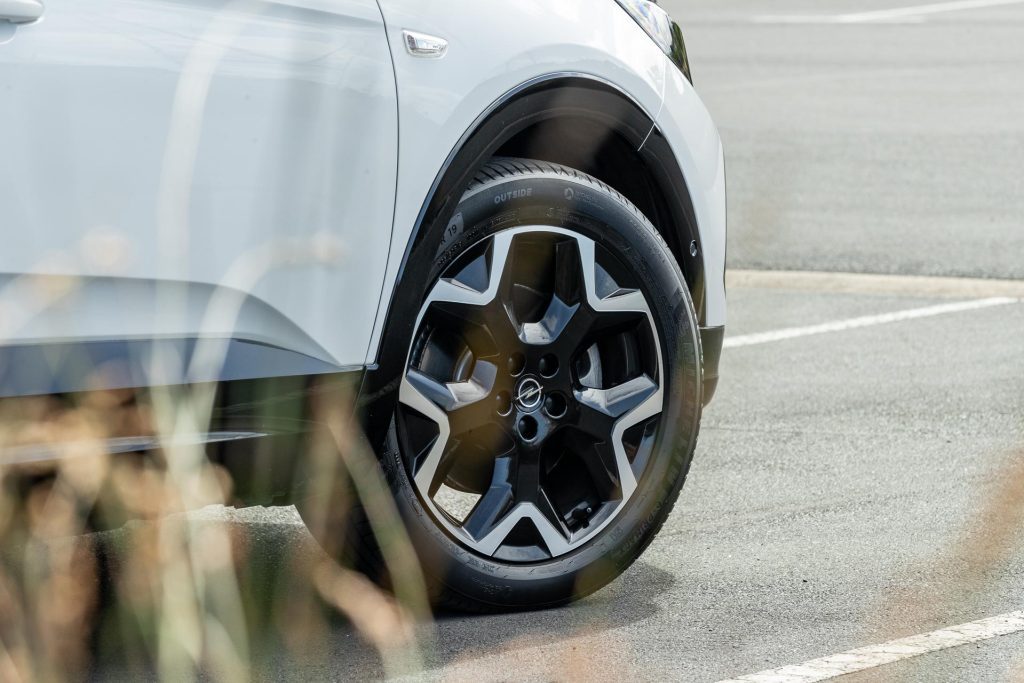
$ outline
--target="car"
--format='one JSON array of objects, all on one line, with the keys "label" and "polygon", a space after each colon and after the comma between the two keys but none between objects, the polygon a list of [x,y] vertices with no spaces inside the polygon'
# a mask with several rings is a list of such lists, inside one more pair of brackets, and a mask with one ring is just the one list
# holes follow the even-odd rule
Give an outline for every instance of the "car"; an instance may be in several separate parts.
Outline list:
[{"label": "car", "polygon": [[[725,174],[721,138],[692,81],[681,27],[652,0],[483,1],[477,0],[256,0],[236,3],[0,0],[0,128],[6,131],[0,168],[2,331],[0,393],[7,402],[42,396],[71,401],[102,391],[150,392],[167,387],[211,387],[209,419],[184,435],[233,476],[237,504],[295,504],[325,548],[354,548],[372,565],[372,534],[361,530],[339,544],[337,525],[316,523],[312,501],[338,507],[348,504],[331,479],[310,475],[307,436],[325,417],[315,409],[324,396],[345,396],[345,425],[357,425],[350,448],[369,447],[420,562],[433,599],[461,610],[497,611],[562,605],[607,585],[643,552],[670,513],[691,463],[703,410],[715,391],[725,323]],[[135,429],[104,442],[109,452],[154,452],[166,444],[157,430]],[[3,455],[6,465],[61,456],[23,443]]]}]

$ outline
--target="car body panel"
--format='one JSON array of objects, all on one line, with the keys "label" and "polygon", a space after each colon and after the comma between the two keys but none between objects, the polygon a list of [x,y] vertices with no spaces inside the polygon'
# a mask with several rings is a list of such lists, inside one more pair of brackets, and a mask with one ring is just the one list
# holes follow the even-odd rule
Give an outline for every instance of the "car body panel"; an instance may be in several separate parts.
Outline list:
[{"label": "car body panel", "polygon": [[103,339],[241,337],[300,352],[335,366],[361,365],[365,358],[385,271],[392,226],[397,160],[397,93],[382,17],[375,0],[288,0],[237,2],[130,0],[47,0],[43,21],[18,27],[0,46],[0,129],[8,132],[0,144],[0,222],[6,240],[0,255],[0,296],[25,315],[5,318],[1,335],[7,344]]},{"label": "car body panel", "polygon": [[657,126],[670,145],[686,180],[700,234],[705,280],[705,303],[703,324],[709,329],[726,325],[725,274],[727,227],[725,169],[723,147],[717,128],[695,89],[678,70],[671,70],[667,79],[664,105],[657,119]]},{"label": "car body panel", "polygon": [[[366,362],[375,362],[390,300],[406,248],[419,215],[444,164],[484,112],[510,92],[531,81],[554,74],[570,72],[612,83],[654,118],[661,109],[666,72],[674,66],[640,27],[612,1],[566,0],[555,3],[538,0],[522,0],[506,11],[498,3],[475,0],[380,0],[394,59],[399,94],[400,154],[394,235],[381,304]],[[404,51],[402,30],[412,30],[449,40],[448,51],[442,59],[419,59]],[[502,25],[496,30],[480,30],[485,26],[493,26],[497,15]]]}]

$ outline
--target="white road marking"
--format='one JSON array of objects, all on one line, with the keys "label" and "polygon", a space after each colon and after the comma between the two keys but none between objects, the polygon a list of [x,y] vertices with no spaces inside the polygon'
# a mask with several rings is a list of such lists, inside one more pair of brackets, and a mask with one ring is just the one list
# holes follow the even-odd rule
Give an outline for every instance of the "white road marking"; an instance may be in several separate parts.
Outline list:
[{"label": "white road marking", "polygon": [[[854,22],[845,20],[843,15],[759,15],[751,18],[749,22],[759,24],[799,24],[822,25],[844,25],[864,23],[864,21]],[[871,23],[882,24],[917,24],[924,23],[924,17],[913,17],[895,18],[884,20],[876,20]]]},{"label": "white road marking", "polygon": [[905,7],[835,15],[768,15],[756,16],[751,19],[755,23],[800,23],[849,24],[871,23],[916,22],[923,21],[925,16],[935,14],[1018,4],[1022,4],[1023,0],[958,0],[950,2],[945,2]]},{"label": "white road marking", "polygon": [[877,21],[882,21],[899,18],[917,17],[934,14],[1017,4],[1021,4],[1023,0],[959,0],[951,2],[933,3],[929,4],[840,15],[844,23],[857,23]]},{"label": "white road marking", "polygon": [[728,289],[765,289],[858,294],[879,294],[929,298],[954,298],[961,299],[999,297],[1010,297],[1024,299],[1024,280],[888,275],[837,272],[742,270],[730,269],[725,276]]},{"label": "white road marking", "polygon": [[842,331],[915,319],[1018,303],[1019,299],[1007,297],[994,297],[983,299],[937,305],[882,314],[872,315],[820,324],[731,337],[724,339],[724,348],[735,348],[763,344],[801,337]]},{"label": "white road marking", "polygon": [[809,683],[831,679],[847,674],[870,669],[933,652],[1007,635],[1024,632],[1024,611],[1015,611],[1004,614],[926,633],[890,641],[808,661],[798,664],[742,676],[719,683]]}]

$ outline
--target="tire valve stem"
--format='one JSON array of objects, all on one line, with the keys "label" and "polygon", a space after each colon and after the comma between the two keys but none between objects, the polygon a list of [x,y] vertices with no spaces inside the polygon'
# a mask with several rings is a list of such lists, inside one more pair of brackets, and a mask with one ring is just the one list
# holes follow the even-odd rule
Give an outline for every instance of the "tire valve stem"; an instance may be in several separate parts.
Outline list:
[{"label": "tire valve stem", "polygon": [[573,525],[578,525],[586,528],[589,524],[589,519],[593,512],[592,507],[585,502],[582,502],[572,509],[569,515],[572,521]]}]

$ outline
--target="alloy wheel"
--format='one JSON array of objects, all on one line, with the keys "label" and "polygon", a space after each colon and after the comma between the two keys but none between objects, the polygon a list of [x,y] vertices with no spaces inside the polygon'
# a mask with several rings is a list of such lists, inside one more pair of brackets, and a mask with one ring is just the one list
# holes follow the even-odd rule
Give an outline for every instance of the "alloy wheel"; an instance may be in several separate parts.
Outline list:
[{"label": "alloy wheel", "polygon": [[413,485],[431,515],[457,542],[482,555],[508,562],[535,562],[566,554],[591,540],[623,509],[637,489],[653,447],[665,397],[661,346],[648,301],[616,256],[588,237],[560,228],[537,226],[505,230],[482,240],[453,261],[430,290],[419,314],[399,393],[399,437]]}]

